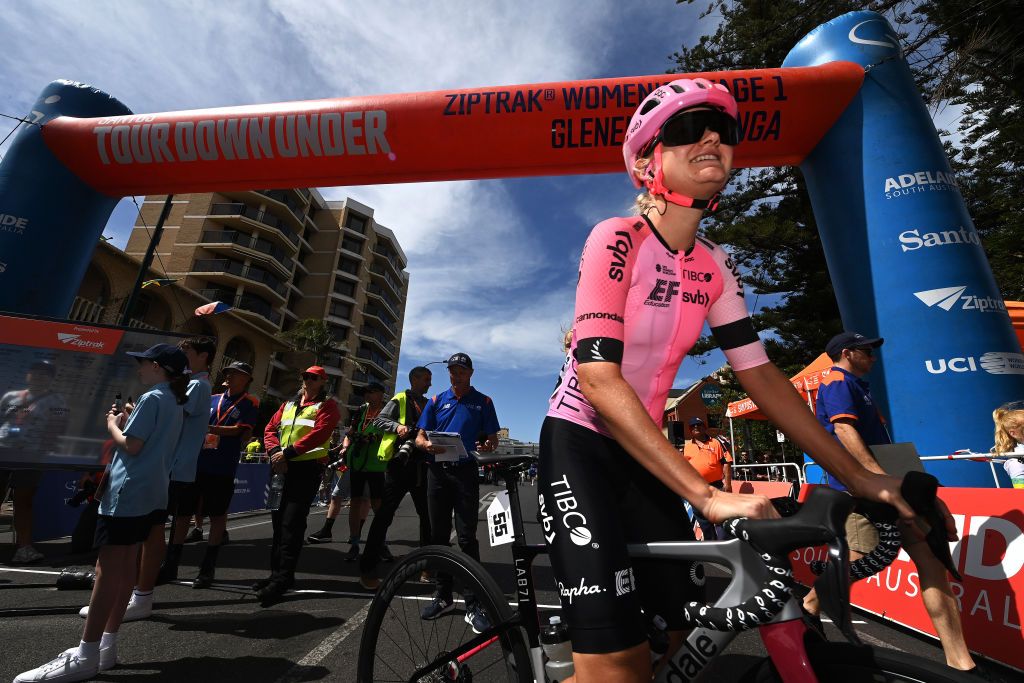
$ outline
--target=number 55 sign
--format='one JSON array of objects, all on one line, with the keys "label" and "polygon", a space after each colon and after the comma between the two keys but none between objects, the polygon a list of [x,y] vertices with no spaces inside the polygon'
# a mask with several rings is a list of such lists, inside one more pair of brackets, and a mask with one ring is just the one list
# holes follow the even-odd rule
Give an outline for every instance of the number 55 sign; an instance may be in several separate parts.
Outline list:
[{"label": "number 55 sign", "polygon": [[487,509],[488,530],[490,545],[495,546],[511,543],[514,539],[514,531],[508,491],[501,491],[496,496]]}]

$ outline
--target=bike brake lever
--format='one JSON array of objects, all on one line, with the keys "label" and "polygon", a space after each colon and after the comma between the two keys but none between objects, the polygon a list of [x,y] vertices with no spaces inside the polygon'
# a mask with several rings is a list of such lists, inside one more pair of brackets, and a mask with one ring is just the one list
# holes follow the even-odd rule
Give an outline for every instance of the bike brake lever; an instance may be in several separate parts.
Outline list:
[{"label": "bike brake lever", "polygon": [[953,563],[945,528],[945,520],[935,502],[939,481],[933,476],[924,472],[910,471],[904,477],[901,487],[901,494],[917,514],[923,517],[930,527],[925,537],[930,550],[940,561],[953,577],[960,581],[964,580]]}]

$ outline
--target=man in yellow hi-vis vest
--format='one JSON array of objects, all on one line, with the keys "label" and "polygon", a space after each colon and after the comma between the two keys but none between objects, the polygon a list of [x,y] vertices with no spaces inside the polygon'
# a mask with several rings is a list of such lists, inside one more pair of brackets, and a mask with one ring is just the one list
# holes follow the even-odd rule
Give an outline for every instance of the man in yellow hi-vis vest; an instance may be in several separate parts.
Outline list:
[{"label": "man in yellow hi-vis vest", "polygon": [[383,554],[387,532],[406,493],[411,494],[419,520],[420,546],[428,545],[431,541],[426,489],[426,460],[423,452],[416,449],[413,444],[416,433],[415,426],[426,403],[425,395],[431,384],[432,374],[426,367],[414,367],[409,374],[410,389],[395,395],[384,407],[373,424],[385,433],[377,454],[380,460],[388,462],[382,503],[374,516],[360,561],[360,583],[366,590],[375,590],[380,585],[375,570]]},{"label": "man in yellow hi-vis vest", "polygon": [[267,425],[264,436],[264,444],[270,457],[273,473],[286,475],[279,509],[272,512],[273,532],[270,576],[253,584],[263,607],[276,603],[286,590],[294,584],[296,567],[303,543],[309,509],[320,483],[331,435],[341,418],[337,404],[325,391],[327,373],[321,366],[312,366],[302,373],[302,389],[296,397],[283,404]]}]

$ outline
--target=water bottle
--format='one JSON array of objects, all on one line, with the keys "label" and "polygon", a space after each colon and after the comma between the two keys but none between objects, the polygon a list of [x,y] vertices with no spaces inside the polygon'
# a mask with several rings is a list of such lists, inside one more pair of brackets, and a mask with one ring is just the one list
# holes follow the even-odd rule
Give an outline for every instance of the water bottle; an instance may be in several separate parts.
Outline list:
[{"label": "water bottle", "polygon": [[667,627],[667,622],[659,615],[655,615],[653,618],[648,630],[648,634],[651,653],[652,664],[657,662],[667,653],[669,646],[669,637]]},{"label": "water bottle", "polygon": [[567,626],[562,623],[560,616],[552,616],[549,620],[549,625],[543,629],[540,635],[540,640],[545,654],[548,660],[545,664],[545,668],[549,681],[562,681],[573,675],[574,671],[572,656],[572,648]]},{"label": "water bottle", "polygon": [[285,474],[275,473],[272,477],[270,483],[270,488],[267,503],[267,508],[273,511],[279,510],[282,500],[282,496],[285,483]]}]

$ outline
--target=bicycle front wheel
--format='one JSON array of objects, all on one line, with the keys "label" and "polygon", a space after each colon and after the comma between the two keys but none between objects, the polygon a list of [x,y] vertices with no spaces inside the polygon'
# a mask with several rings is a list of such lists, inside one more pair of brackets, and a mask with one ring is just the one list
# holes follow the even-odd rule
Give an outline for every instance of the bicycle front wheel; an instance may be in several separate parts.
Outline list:
[{"label": "bicycle front wheel", "polygon": [[[856,646],[846,643],[820,642],[808,645],[807,651],[814,671],[819,681],[823,683],[969,683],[978,679],[939,663],[930,661],[900,651]],[[770,659],[766,659],[752,675],[742,680],[746,683],[783,683]]]},{"label": "bicycle front wheel", "polygon": [[[495,581],[480,564],[464,554],[442,546],[428,546],[408,554],[383,581],[371,604],[360,644],[357,677],[359,683],[384,683],[414,681],[473,681],[529,683],[533,678],[528,651],[516,618]],[[429,606],[437,585],[423,581],[444,575],[452,577],[454,607],[430,620],[422,618],[422,610]],[[477,603],[491,625],[481,633],[475,633],[469,620],[464,597]]]}]

